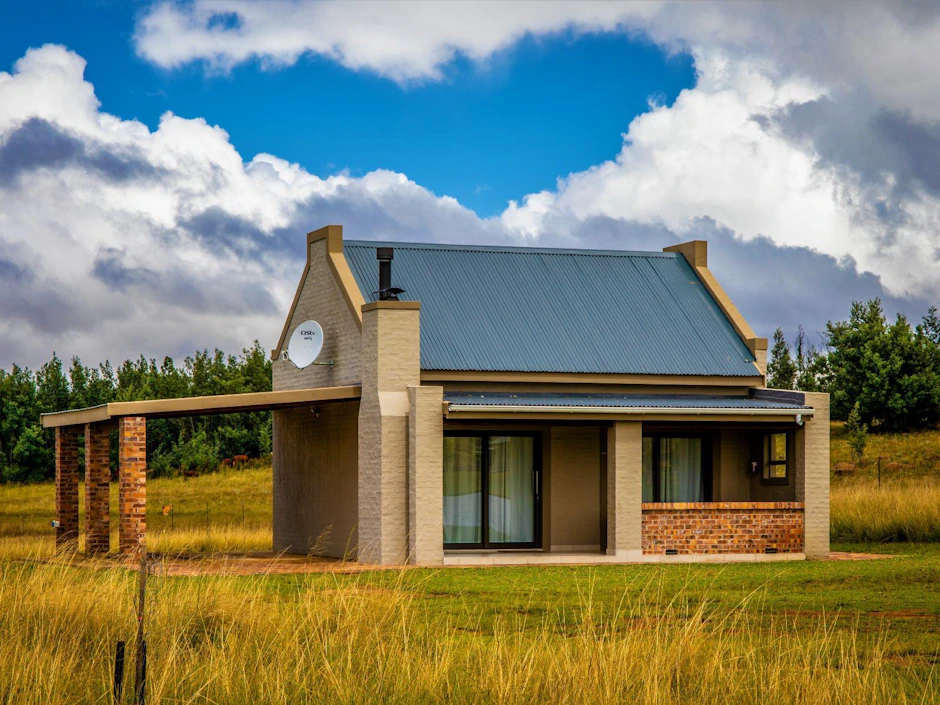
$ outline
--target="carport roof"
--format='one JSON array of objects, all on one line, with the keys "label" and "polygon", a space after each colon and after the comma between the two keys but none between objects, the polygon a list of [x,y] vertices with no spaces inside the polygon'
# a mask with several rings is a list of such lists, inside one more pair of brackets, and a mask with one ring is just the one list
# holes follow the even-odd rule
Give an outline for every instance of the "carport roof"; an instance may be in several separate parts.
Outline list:
[{"label": "carport roof", "polygon": [[42,414],[42,423],[44,428],[58,427],[103,422],[119,417],[142,416],[149,418],[158,418],[272,410],[305,406],[320,402],[351,400],[361,398],[361,386],[333,387],[210,396],[189,397],[169,399],[121,402],[115,402],[87,408]]}]

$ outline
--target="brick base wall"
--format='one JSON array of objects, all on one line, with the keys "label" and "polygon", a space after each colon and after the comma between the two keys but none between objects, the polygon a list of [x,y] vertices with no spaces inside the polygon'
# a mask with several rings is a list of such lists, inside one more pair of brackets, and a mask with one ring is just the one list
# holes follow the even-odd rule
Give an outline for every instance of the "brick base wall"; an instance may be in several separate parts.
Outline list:
[{"label": "brick base wall", "polygon": [[642,543],[644,554],[664,554],[669,550],[674,550],[679,554],[748,554],[765,553],[767,548],[774,548],[779,553],[798,553],[804,551],[804,521],[803,502],[719,502],[715,503],[667,503],[643,504]]}]

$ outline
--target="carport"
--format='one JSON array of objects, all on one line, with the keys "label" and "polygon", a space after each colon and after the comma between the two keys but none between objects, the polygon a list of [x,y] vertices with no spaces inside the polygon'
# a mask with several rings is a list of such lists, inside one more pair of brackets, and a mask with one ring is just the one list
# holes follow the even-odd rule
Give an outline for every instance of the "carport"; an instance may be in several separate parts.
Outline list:
[{"label": "carport", "polygon": [[43,428],[55,428],[56,498],[56,547],[64,552],[77,550],[79,534],[79,435],[85,434],[85,548],[88,555],[104,554],[110,551],[110,522],[109,509],[110,487],[110,431],[117,430],[118,439],[119,549],[120,554],[135,554],[144,545],[146,529],[146,453],[147,419],[314,407],[332,402],[356,400],[361,396],[361,386],[339,386],[307,389],[143,401],[114,402],[89,408],[44,414],[42,418]]}]

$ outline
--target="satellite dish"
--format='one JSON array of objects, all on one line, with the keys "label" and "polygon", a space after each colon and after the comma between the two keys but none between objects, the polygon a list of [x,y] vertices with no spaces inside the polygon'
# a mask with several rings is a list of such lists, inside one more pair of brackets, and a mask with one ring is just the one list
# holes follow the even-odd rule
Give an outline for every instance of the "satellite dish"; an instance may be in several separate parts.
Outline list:
[{"label": "satellite dish", "polygon": [[322,350],[324,339],[323,331],[319,323],[311,319],[300,324],[291,335],[288,345],[288,358],[297,368],[302,369],[312,364],[317,358]]}]

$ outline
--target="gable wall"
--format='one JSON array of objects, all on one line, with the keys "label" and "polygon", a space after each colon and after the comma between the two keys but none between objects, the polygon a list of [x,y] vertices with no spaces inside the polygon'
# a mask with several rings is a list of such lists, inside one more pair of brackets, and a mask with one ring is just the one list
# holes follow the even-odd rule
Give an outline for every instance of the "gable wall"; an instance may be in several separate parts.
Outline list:
[{"label": "gable wall", "polygon": [[329,262],[328,242],[325,238],[310,243],[309,270],[288,327],[285,345],[296,327],[304,321],[314,319],[320,324],[324,332],[324,348],[317,362],[335,361],[333,365],[312,365],[302,370],[295,368],[291,362],[281,359],[273,360],[273,387],[274,391],[360,384],[361,333],[359,326],[344,297],[343,292]]}]

